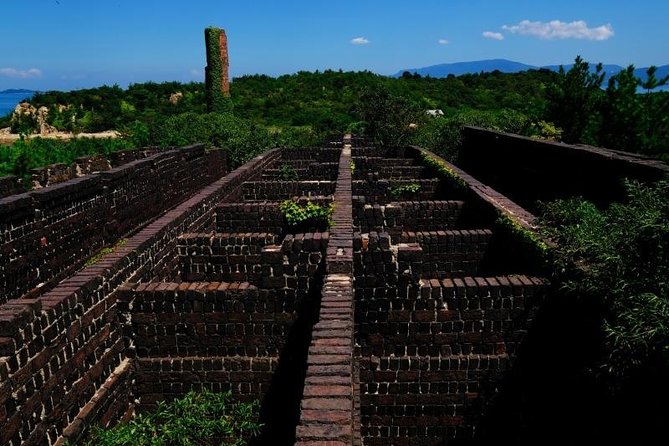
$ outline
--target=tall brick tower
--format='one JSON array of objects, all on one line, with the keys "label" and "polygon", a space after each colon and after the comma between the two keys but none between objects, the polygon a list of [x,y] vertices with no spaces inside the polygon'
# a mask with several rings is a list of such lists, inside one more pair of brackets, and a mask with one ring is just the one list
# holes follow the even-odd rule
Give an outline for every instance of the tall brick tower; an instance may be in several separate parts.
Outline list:
[{"label": "tall brick tower", "polygon": [[205,28],[205,38],[207,65],[205,71],[206,95],[208,109],[212,112],[222,112],[229,111],[230,107],[229,99],[229,61],[227,45],[227,38],[224,30],[219,28],[211,27]]}]

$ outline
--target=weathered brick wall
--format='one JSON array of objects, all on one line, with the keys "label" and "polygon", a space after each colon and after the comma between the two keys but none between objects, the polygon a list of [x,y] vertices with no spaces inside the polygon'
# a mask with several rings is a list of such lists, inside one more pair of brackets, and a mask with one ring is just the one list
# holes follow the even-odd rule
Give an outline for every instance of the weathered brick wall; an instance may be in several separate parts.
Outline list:
[{"label": "weathered brick wall", "polygon": [[243,187],[243,198],[246,200],[286,200],[292,197],[315,196],[325,196],[334,194],[335,182],[331,181],[264,181],[260,182],[246,182]]},{"label": "weathered brick wall", "polygon": [[666,177],[669,172],[669,165],[640,155],[601,148],[552,142],[471,127],[466,127],[464,133],[463,146],[459,155],[458,165],[469,173],[510,198],[527,209],[534,210],[538,200],[549,201],[558,198],[580,196],[605,206],[613,201],[620,201],[626,198],[622,182],[623,177],[642,181],[656,181]]},{"label": "weathered brick wall", "polygon": [[0,302],[22,295],[40,284],[49,286],[81,266],[85,259],[105,244],[116,240],[182,200],[197,189],[209,183],[226,171],[225,159],[221,151],[205,152],[201,145],[164,152],[97,174],[75,179],[49,187],[0,199]]},{"label": "weathered brick wall", "polygon": [[340,158],[341,148],[305,148],[301,149],[282,149],[281,156],[281,161],[277,161],[278,164],[285,162],[285,160],[309,160],[310,162],[331,163],[338,163]]},{"label": "weathered brick wall", "polygon": [[399,240],[400,244],[411,243],[416,243],[421,247],[420,261],[422,265],[422,272],[433,278],[439,278],[462,277],[466,275],[473,276],[479,271],[479,265],[486,253],[492,234],[492,230],[480,229],[478,230],[451,230],[403,232]]},{"label": "weathered brick wall", "polygon": [[18,177],[11,175],[10,176],[0,177],[0,198],[20,193],[24,191],[24,189],[21,184]]},{"label": "weathered brick wall", "polygon": [[185,232],[210,230],[213,217],[213,205],[239,190],[243,182],[258,175],[258,171],[278,155],[276,150],[255,159],[226,177],[212,183],[128,239],[127,243],[104,257],[99,262],[76,273],[36,299],[12,299],[0,306],[0,444],[52,444],[65,438],[77,439],[85,427],[99,420],[105,424],[114,422],[132,406],[129,384],[133,379],[133,369],[129,364],[118,315],[116,290],[127,280],[145,281],[175,267],[176,238]]},{"label": "weathered brick wall", "polygon": [[[434,200],[440,198],[437,193],[438,179],[418,179],[414,180],[404,179],[374,179],[370,181],[366,180],[357,180],[353,181],[353,196],[364,196],[368,202],[372,202],[378,204],[386,204],[393,201],[402,200],[410,201],[415,200]],[[399,187],[415,184],[421,186],[417,192],[409,193],[404,193],[398,196],[392,194],[392,191]]]},{"label": "weathered brick wall", "polygon": [[390,232],[396,242],[402,230],[415,231],[428,231],[436,227],[457,228],[460,224],[460,218],[464,205],[464,201],[437,201],[433,200],[413,201],[393,201],[386,204],[366,204],[367,197],[357,196],[354,200],[354,223],[363,232],[375,231],[380,232]]},{"label": "weathered brick wall", "polygon": [[190,234],[180,237],[178,241],[178,250],[182,279],[186,281],[246,281],[264,288],[293,288],[297,285],[299,293],[307,292],[313,284],[329,240],[329,233],[316,232],[303,234],[287,234],[281,242],[275,234],[261,233],[210,234]]}]

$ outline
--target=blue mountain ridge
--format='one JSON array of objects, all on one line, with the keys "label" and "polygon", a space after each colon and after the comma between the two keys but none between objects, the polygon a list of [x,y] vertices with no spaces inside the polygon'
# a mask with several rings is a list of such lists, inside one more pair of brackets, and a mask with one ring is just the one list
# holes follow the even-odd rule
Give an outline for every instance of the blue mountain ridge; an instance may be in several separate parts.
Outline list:
[{"label": "blue mountain ridge", "polygon": [[[406,70],[412,74],[417,73],[423,76],[430,76],[436,78],[446,77],[451,74],[457,76],[465,74],[471,74],[483,72],[491,72],[497,70],[504,73],[515,73],[528,70],[547,69],[554,71],[558,71],[561,65],[549,65],[540,67],[503,59],[491,59],[485,60],[441,64],[418,68],[413,68],[401,70],[391,77],[400,77]],[[603,69],[606,74],[604,86],[609,78],[625,68],[621,66],[613,64],[604,64]],[[665,76],[669,75],[669,65],[657,66],[656,78],[660,79]],[[635,76],[645,81],[647,67],[634,69]],[[569,70],[574,64],[563,64],[564,70]],[[594,72],[597,64],[591,63],[589,68]]]}]

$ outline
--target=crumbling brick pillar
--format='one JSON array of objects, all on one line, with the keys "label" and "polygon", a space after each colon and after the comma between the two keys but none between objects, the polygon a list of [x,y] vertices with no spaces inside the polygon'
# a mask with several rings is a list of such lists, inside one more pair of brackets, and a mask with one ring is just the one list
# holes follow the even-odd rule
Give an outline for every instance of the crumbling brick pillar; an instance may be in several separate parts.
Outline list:
[{"label": "crumbling brick pillar", "polygon": [[219,28],[210,27],[205,29],[205,37],[207,65],[205,71],[206,95],[207,104],[209,112],[222,112],[229,111],[230,104],[229,99],[229,62],[227,46],[227,38],[224,30]]}]

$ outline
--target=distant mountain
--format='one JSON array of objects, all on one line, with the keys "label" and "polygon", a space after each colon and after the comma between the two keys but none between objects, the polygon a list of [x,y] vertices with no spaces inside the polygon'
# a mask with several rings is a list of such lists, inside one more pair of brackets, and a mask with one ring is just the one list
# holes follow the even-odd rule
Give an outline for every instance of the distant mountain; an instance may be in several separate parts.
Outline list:
[{"label": "distant mountain", "polygon": [[[392,77],[400,77],[406,70],[412,74],[417,73],[423,76],[429,76],[437,78],[446,77],[451,74],[458,76],[464,74],[470,74],[484,72],[491,72],[497,70],[506,73],[514,73],[534,69],[548,69],[554,71],[558,71],[561,65],[550,65],[538,67],[504,59],[485,60],[442,64],[419,68],[414,68],[401,70]],[[603,86],[605,87],[609,77],[614,75],[625,68],[621,66],[613,64],[605,64],[602,69],[606,74]],[[657,67],[656,77],[660,79],[665,76],[669,75],[669,65],[665,65]],[[645,81],[647,67],[635,69],[635,76]],[[564,69],[568,71],[574,64],[564,64]],[[597,65],[592,63],[590,65],[591,71],[595,71]]]},{"label": "distant mountain", "polygon": [[394,77],[400,77],[406,70],[412,74],[417,73],[423,76],[429,76],[437,78],[446,77],[451,74],[457,76],[470,73],[489,72],[497,70],[507,73],[512,73],[524,71],[538,68],[533,66],[504,59],[493,59],[467,62],[449,63],[436,65],[420,68],[415,68],[402,70],[395,74]]},{"label": "distant mountain", "polygon": [[0,94],[31,94],[36,92],[32,90],[22,89],[8,89],[0,91]]}]

